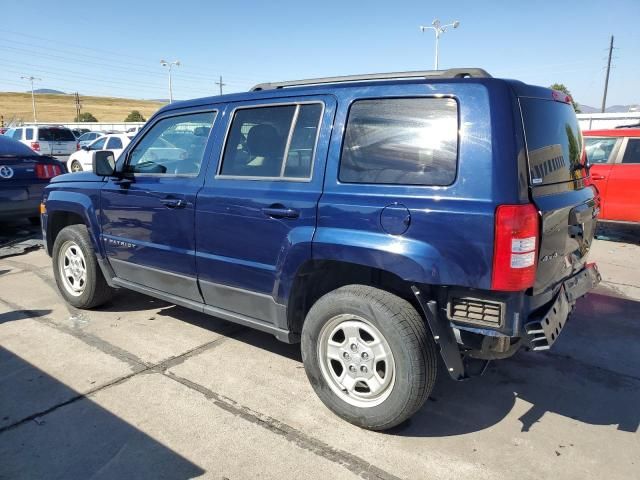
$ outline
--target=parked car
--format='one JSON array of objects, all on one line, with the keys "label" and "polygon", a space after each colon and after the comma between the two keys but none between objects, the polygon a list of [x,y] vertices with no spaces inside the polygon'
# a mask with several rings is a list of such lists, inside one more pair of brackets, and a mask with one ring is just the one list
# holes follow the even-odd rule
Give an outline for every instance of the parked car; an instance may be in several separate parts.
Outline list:
[{"label": "parked car", "polygon": [[93,167],[93,159],[96,151],[104,150],[108,150],[112,152],[117,159],[124,149],[129,143],[133,137],[122,134],[109,134],[99,138],[87,146],[82,147],[80,150],[71,155],[67,161],[67,168],[69,172],[91,171]]},{"label": "parked car", "polygon": [[127,128],[126,132],[124,133],[135,135],[145,126],[143,125],[139,125],[141,126],[135,126]]},{"label": "parked car", "polygon": [[73,128],[75,129],[71,129],[74,136],[78,139],[84,134],[89,132],[91,131],[87,128]]},{"label": "parked car", "polygon": [[5,134],[21,142],[29,147],[34,151],[46,155],[50,155],[61,160],[65,161],[71,154],[79,149],[77,141],[74,135],[70,129],[62,126],[27,126],[9,129]]},{"label": "parked car", "polygon": [[94,142],[97,139],[105,135],[105,133],[98,131],[90,131],[92,132],[87,132],[81,135],[78,139],[78,144],[80,148],[87,146]]},{"label": "parked car", "polygon": [[588,160],[591,165],[590,176],[600,193],[600,220],[623,222],[640,222],[640,128],[618,128],[616,129],[594,130],[582,132],[585,138],[585,149]]},{"label": "parked car", "polygon": [[489,360],[509,357],[521,348],[548,350],[557,340],[576,301],[601,280],[595,265],[587,262],[596,223],[597,190],[588,183],[579,126],[569,97],[556,91],[496,78],[477,68],[355,76],[258,85],[249,93],[176,102],[160,109],[118,159],[110,152],[95,152],[94,171],[56,177],[45,193],[42,216],[44,239],[61,295],[76,308],[91,308],[109,301],[115,288],[126,288],[273,334],[284,342],[300,342],[305,370],[316,393],[331,410],[356,425],[380,431],[399,424],[421,408],[434,386],[439,354],[452,378],[461,379],[481,373]]},{"label": "parked car", "polygon": [[23,144],[3,134],[0,138],[0,220],[12,220],[25,218],[35,223],[40,222],[40,203],[45,185],[55,176],[65,172],[64,167],[59,161],[52,157],[39,155]]}]

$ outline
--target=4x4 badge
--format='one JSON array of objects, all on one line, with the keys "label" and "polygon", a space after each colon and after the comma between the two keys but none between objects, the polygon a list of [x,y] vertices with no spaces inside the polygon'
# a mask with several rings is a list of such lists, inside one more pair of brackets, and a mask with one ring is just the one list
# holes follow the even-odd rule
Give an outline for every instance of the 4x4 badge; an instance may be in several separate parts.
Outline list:
[{"label": "4x4 badge", "polygon": [[9,179],[13,177],[14,173],[13,169],[10,167],[6,166],[2,166],[1,168],[0,166],[0,178],[7,179]]}]

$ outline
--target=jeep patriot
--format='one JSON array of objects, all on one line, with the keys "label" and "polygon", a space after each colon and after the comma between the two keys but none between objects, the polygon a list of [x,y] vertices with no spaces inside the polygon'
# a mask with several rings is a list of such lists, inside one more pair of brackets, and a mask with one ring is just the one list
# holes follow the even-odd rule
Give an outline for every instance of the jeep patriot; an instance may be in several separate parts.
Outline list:
[{"label": "jeep patriot", "polygon": [[578,298],[600,282],[597,266],[587,262],[599,207],[598,191],[591,184],[580,129],[569,97],[557,91],[497,78],[480,69],[362,75],[261,84],[248,92],[172,103],[159,110],[117,159],[108,151],[96,152],[92,171],[57,176],[46,189],[41,207],[44,238],[59,290],[69,304],[86,309],[105,304],[117,288],[125,288],[272,334],[284,342],[300,342],[304,366],[313,389],[329,409],[348,421],[367,429],[382,430],[398,425],[420,409],[432,390],[440,361],[450,376],[458,380],[482,373],[490,360],[507,358],[520,349],[546,350],[557,340]]}]

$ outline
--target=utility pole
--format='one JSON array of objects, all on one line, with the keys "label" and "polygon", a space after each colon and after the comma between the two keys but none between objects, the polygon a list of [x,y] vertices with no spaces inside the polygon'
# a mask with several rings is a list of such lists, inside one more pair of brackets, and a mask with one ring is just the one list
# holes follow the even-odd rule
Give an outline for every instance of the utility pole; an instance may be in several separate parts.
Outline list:
[{"label": "utility pole", "polygon": [[164,60],[159,61],[163,67],[168,67],[169,71],[169,88],[170,98],[170,102],[171,104],[173,100],[172,89],[172,67],[175,66],[179,66],[181,65],[180,61],[177,60],[172,62],[168,62]]},{"label": "utility pole", "polygon": [[603,98],[602,103],[601,109],[601,113],[605,113],[607,92],[609,80],[613,49],[614,41],[614,36],[612,35],[610,39],[610,43],[606,73]]},{"label": "utility pole", "polygon": [[35,100],[34,85],[34,81],[42,81],[42,79],[32,76],[21,76],[21,80],[22,79],[29,81],[31,85],[32,101],[34,123],[37,123],[37,119],[36,108]]},{"label": "utility pole", "polygon": [[75,94],[76,119],[76,121],[80,121],[81,105],[79,94],[77,91]]},{"label": "utility pole", "polygon": [[223,94],[223,90],[222,87],[227,85],[223,82],[222,76],[220,74],[219,81],[214,83],[217,85],[219,85],[219,94],[221,95]]},{"label": "utility pole", "polygon": [[424,34],[425,30],[433,30],[435,34],[435,56],[434,69],[438,71],[439,63],[439,39],[442,33],[446,31],[449,26],[455,29],[460,25],[460,21],[455,21],[450,24],[442,25],[439,19],[435,19],[432,23],[432,26],[420,26],[420,29]]}]

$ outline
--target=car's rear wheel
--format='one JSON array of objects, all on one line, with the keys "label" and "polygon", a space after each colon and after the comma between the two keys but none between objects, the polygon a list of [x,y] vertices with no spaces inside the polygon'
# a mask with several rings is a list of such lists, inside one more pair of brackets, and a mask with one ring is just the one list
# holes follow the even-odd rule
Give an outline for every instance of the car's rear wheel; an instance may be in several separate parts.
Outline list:
[{"label": "car's rear wheel", "polygon": [[314,304],[305,320],[302,333],[302,356],[307,375],[315,391],[328,408],[351,423],[373,430],[385,430],[400,424],[420,409],[433,387],[436,376],[436,348],[423,320],[413,306],[405,300],[386,291],[363,285],[347,285],[325,295]]},{"label": "car's rear wheel", "polygon": [[71,164],[71,172],[78,172],[83,171],[83,169],[80,163],[76,160],[73,160]]},{"label": "car's rear wheel", "polygon": [[87,229],[84,225],[71,225],[62,229],[55,240],[52,254],[54,274],[59,291],[68,303],[79,308],[90,308],[101,305],[110,299],[113,293],[113,289],[109,287],[98,265],[97,260]]}]

